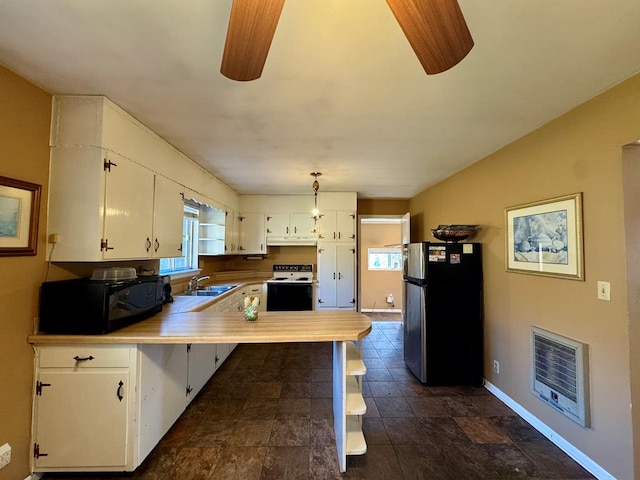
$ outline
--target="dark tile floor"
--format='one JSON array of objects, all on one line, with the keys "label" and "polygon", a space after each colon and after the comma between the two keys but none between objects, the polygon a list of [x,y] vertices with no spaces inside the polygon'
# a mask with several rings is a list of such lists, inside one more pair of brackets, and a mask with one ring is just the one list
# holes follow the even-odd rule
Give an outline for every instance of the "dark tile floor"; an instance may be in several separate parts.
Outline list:
[{"label": "dark tile floor", "polygon": [[368,368],[363,388],[368,410],[362,421],[368,448],[366,455],[348,457],[347,473],[339,474],[332,419],[332,352],[331,343],[239,345],[143,464],[133,474],[81,475],[48,475],[43,478],[76,479],[115,478],[137,480],[176,480],[325,479],[348,478],[373,480],[382,479],[477,480],[492,479],[586,479],[592,476],[482,387],[424,387],[407,371],[402,358],[402,323],[388,321],[374,322],[372,333],[363,341],[363,355]]}]

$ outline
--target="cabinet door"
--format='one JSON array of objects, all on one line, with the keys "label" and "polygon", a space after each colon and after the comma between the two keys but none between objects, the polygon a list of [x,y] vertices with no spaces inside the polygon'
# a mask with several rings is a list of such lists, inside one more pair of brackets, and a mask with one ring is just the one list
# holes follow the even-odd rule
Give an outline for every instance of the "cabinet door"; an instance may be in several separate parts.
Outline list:
[{"label": "cabinet door", "polygon": [[207,382],[213,374],[216,368],[216,344],[190,344],[188,348],[188,401],[192,400]]},{"label": "cabinet door", "polygon": [[355,213],[351,211],[336,211],[336,223],[337,241],[351,241],[355,240]]},{"label": "cabinet door", "polygon": [[338,245],[336,248],[336,261],[337,281],[336,285],[337,297],[337,307],[342,308],[355,308],[355,248],[350,246],[344,246]]},{"label": "cabinet door", "polygon": [[140,358],[139,394],[140,400],[138,427],[139,431],[139,461],[141,462],[151,451],[186,408],[187,366],[187,351],[184,344],[144,344],[139,346]]},{"label": "cabinet door", "polygon": [[319,240],[332,241],[337,240],[336,222],[337,216],[337,211],[324,211],[321,218],[319,222]]},{"label": "cabinet door", "polygon": [[299,238],[314,238],[315,234],[313,233],[314,225],[314,220],[311,215],[311,213],[292,213],[291,216],[291,226],[290,228],[291,232],[291,236]]},{"label": "cabinet door", "polygon": [[128,372],[86,370],[71,372],[53,372],[39,371],[38,380],[44,384],[41,395],[36,395],[34,436],[40,455],[34,462],[35,470],[42,471],[50,467],[60,468],[99,467],[107,468],[120,467],[124,468],[131,460],[127,458],[127,450],[129,430],[129,396],[133,391],[130,385]]},{"label": "cabinet door", "polygon": [[52,261],[103,261],[103,253],[100,248],[101,241],[104,237],[104,193],[106,172],[104,168],[105,153],[101,149],[92,147],[82,148],[59,147],[51,149],[49,192],[49,206],[47,232],[59,234],[59,240],[51,254]]},{"label": "cabinet door", "polygon": [[106,178],[105,208],[104,227],[104,238],[107,242],[107,248],[103,253],[104,260],[121,259],[138,259],[151,257],[152,247],[153,199],[154,183],[154,175],[151,171],[111,152],[106,160],[110,162]]},{"label": "cabinet door", "polygon": [[239,232],[240,222],[238,218],[238,213],[231,209],[226,211],[225,220],[225,254],[233,254],[238,253],[239,241]]},{"label": "cabinet door", "polygon": [[317,297],[318,308],[334,308],[337,306],[336,285],[337,278],[336,265],[336,247],[333,245],[323,245],[318,247],[317,263],[318,267],[317,276],[318,283],[317,288]]},{"label": "cabinet door", "polygon": [[241,228],[241,232],[240,253],[245,254],[262,254],[266,253],[265,222],[265,216],[261,213],[250,213],[242,215]]},{"label": "cabinet door", "polygon": [[184,201],[182,186],[173,181],[155,174],[154,202],[153,213],[153,239],[152,256],[155,258],[161,258],[178,257],[182,256]]},{"label": "cabinet door", "polygon": [[266,234],[267,238],[284,238],[289,236],[289,231],[290,221],[289,214],[285,213],[281,213],[277,214],[266,214]]}]

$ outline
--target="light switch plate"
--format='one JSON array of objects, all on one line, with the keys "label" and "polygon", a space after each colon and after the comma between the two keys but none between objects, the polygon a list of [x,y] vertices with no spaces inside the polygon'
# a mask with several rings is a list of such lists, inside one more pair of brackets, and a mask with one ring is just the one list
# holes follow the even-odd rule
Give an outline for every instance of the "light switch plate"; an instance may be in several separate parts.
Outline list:
[{"label": "light switch plate", "polygon": [[597,284],[597,297],[599,300],[610,301],[610,283],[608,282],[602,281],[598,281]]}]

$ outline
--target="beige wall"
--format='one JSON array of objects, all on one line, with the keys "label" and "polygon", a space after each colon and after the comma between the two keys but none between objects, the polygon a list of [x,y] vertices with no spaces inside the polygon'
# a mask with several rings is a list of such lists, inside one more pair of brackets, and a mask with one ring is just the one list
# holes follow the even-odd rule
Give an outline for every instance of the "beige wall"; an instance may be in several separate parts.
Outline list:
[{"label": "beige wall", "polygon": [[[640,76],[639,74],[417,196],[411,200],[413,241],[430,239],[429,227],[449,222],[479,224],[483,227],[475,240],[483,243],[485,284],[485,375],[488,380],[618,479],[633,479],[632,420],[630,408],[630,346],[627,307],[626,259],[623,215],[622,146],[640,138]],[[575,192],[584,192],[584,232],[585,282],[505,272],[505,207]],[[553,410],[529,392],[529,343],[532,324],[589,344],[592,428],[584,429]],[[611,302],[598,301],[596,297],[596,280],[611,281]],[[489,366],[493,359],[501,361],[500,375],[494,374]]]},{"label": "beige wall", "polygon": [[358,215],[374,215],[378,216],[393,215],[403,215],[409,211],[409,199],[358,199],[357,204],[357,211]]},{"label": "beige wall", "polygon": [[368,270],[368,258],[367,253],[369,248],[382,248],[388,245],[401,243],[401,224],[361,223],[359,242],[360,246],[359,255],[360,288],[359,305],[360,310],[376,309],[374,310],[389,309],[385,299],[390,292],[394,297],[394,305],[390,310],[402,310],[402,271],[384,271]]},{"label": "beige wall", "polygon": [[11,463],[0,471],[0,480],[11,480],[22,479],[29,475],[31,404],[33,373],[33,350],[25,340],[31,332],[34,318],[37,314],[39,287],[45,273],[45,246],[49,149],[48,143],[51,103],[50,95],[0,66],[0,175],[42,185],[42,199],[40,211],[37,256],[0,257],[0,392],[0,444],[9,443],[12,447]]}]

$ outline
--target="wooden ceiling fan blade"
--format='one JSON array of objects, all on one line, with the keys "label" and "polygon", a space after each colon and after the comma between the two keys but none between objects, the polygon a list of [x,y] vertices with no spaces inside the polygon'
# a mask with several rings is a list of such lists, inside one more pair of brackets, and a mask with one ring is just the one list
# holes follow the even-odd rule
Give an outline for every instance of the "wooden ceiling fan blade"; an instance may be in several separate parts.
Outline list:
[{"label": "wooden ceiling fan blade", "polygon": [[266,59],[278,22],[285,0],[233,0],[221,66],[221,73],[232,80],[245,81],[255,80],[261,76]]},{"label": "wooden ceiling fan blade", "polygon": [[457,0],[386,0],[390,8],[427,74],[436,74],[447,70],[459,63],[469,52],[473,48],[474,43]]}]

